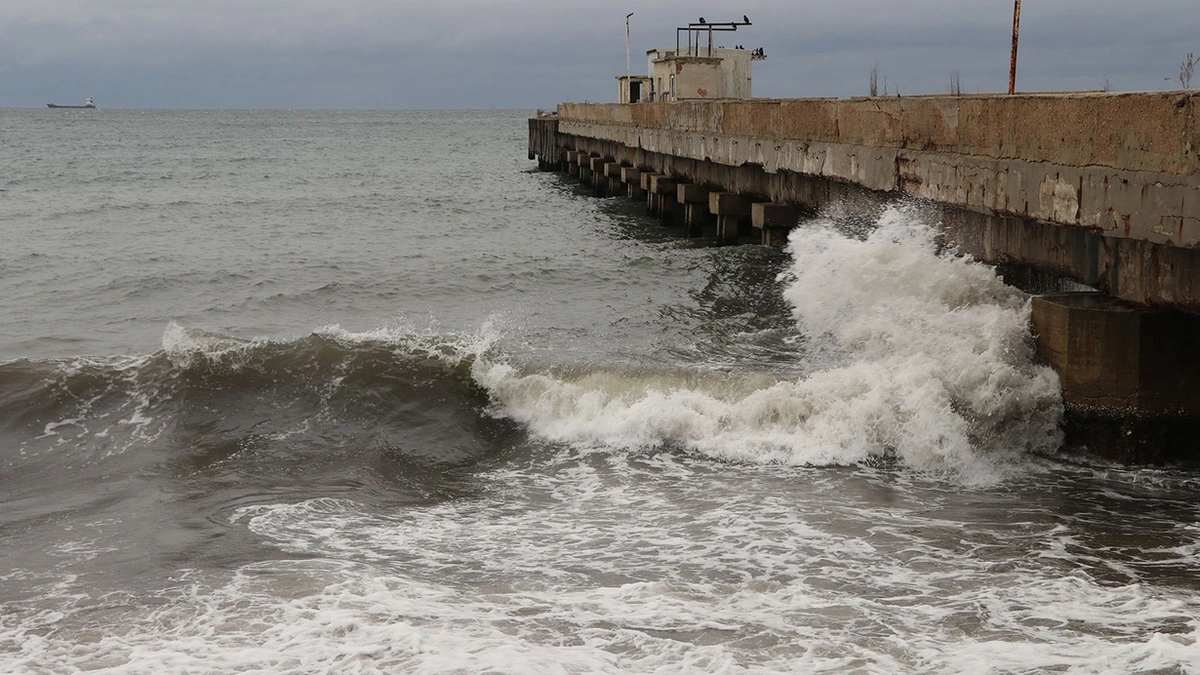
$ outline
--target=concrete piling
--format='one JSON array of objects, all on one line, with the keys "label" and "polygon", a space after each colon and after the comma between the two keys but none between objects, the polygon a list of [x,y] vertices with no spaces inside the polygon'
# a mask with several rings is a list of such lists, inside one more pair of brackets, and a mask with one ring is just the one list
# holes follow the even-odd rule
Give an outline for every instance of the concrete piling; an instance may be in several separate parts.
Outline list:
[{"label": "concrete piling", "polygon": [[626,191],[621,180],[621,172],[623,165],[618,162],[605,162],[603,170],[606,181],[606,191],[609,196],[615,196],[624,195]]},{"label": "concrete piling", "polygon": [[640,200],[645,199],[645,191],[641,186],[641,172],[637,167],[623,166],[621,172],[621,180],[627,187],[627,196],[633,199]]},{"label": "concrete piling", "polygon": [[709,197],[709,211],[717,217],[717,244],[722,245],[733,244],[737,242],[741,222],[750,217],[750,208],[751,202],[745,197],[736,193],[728,192],[710,192]]},{"label": "concrete piling", "polygon": [[751,221],[753,227],[761,230],[762,242],[766,246],[781,247],[786,244],[788,232],[797,225],[802,213],[801,207],[796,204],[764,203],[752,203],[751,208]]},{"label": "concrete piling", "polygon": [[1039,356],[1059,374],[1064,402],[1068,415],[1067,444],[1087,447],[1092,453],[1113,459],[1153,462],[1177,458],[1193,449],[1195,434],[1200,428],[1200,358],[1200,316],[1139,306],[1096,292],[1035,296],[1032,305],[1032,323]]},{"label": "concrete piling", "polygon": [[674,222],[677,210],[677,189],[678,181],[664,175],[656,174],[650,177],[649,186],[649,192],[655,196],[657,204],[655,213],[664,224],[670,224]]},{"label": "concrete piling", "polygon": [[607,196],[607,178],[604,173],[604,165],[607,160],[600,156],[593,155],[589,161],[590,166],[591,182],[593,186],[593,195],[597,197],[603,197]]},{"label": "concrete piling", "polygon": [[653,216],[657,216],[659,212],[658,207],[659,203],[658,196],[651,189],[651,182],[654,177],[661,174],[651,171],[641,171],[639,179],[641,190],[645,193],[646,199],[647,214]]},{"label": "concrete piling", "polygon": [[687,229],[688,237],[701,237],[705,227],[715,223],[715,219],[709,209],[709,198],[710,190],[703,185],[694,183],[680,183],[677,187],[677,200],[683,207],[683,222]]}]

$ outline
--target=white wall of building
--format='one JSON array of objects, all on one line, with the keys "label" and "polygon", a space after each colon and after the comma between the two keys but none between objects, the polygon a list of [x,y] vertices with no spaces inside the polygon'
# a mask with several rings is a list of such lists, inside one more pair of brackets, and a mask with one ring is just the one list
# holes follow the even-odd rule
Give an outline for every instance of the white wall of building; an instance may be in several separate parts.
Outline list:
[{"label": "white wall of building", "polygon": [[698,57],[689,56],[686,48],[681,48],[678,55],[674,47],[647,51],[648,67],[654,94],[654,100],[681,100],[727,98],[752,98],[752,54],[750,50],[721,48],[713,48],[710,58],[708,48],[700,48]]}]

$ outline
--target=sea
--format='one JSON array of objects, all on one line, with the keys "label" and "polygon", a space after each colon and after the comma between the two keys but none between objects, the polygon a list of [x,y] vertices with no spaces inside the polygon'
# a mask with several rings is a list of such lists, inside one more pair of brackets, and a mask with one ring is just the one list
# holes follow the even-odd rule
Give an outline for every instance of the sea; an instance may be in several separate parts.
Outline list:
[{"label": "sea", "polygon": [[644,205],[623,197],[599,198],[565,174],[538,171],[526,153],[528,111],[0,110],[0,672],[12,674],[142,674],[1039,673],[1200,674],[1200,469],[1112,465],[1062,444],[1059,379],[1033,358],[1029,296],[941,242],[936,211],[908,201],[837,202],[799,223],[785,248],[717,245],[646,216]]}]

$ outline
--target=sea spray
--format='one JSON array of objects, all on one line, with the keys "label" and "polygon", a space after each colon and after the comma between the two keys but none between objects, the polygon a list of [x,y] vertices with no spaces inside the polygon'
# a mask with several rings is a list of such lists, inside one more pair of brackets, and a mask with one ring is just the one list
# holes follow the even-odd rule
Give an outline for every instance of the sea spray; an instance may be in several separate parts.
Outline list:
[{"label": "sea spray", "polygon": [[939,252],[934,232],[916,208],[902,206],[885,209],[870,232],[855,237],[838,231],[836,221],[822,220],[793,232],[789,247],[794,262],[784,274],[785,296],[809,345],[804,378],[780,381],[758,374],[722,374],[599,368],[521,374],[514,366],[481,358],[473,369],[477,381],[490,391],[501,411],[553,441],[595,443],[640,450],[669,444],[726,460],[821,465],[851,464],[893,455],[911,467],[932,472],[951,471],[967,482],[992,482],[1025,453],[1058,447],[1061,409],[1057,378],[1051,370],[1035,364],[1028,336],[1029,300],[1000,281],[991,268],[950,252]]},{"label": "sea spray", "polygon": [[875,229],[862,238],[839,234],[835,222],[825,220],[794,232],[788,248],[794,259],[785,293],[801,330],[823,346],[830,365],[823,373],[863,378],[859,386],[882,394],[889,422],[866,431],[875,441],[892,447],[908,464],[928,469],[945,465],[963,470],[983,458],[990,462],[1007,459],[1029,450],[1052,450],[1058,446],[1061,405],[1057,376],[1047,367],[1036,365],[1028,331],[1029,301],[1020,292],[1003,284],[991,268],[949,251],[939,252],[935,232],[915,205],[891,206],[881,214]]}]

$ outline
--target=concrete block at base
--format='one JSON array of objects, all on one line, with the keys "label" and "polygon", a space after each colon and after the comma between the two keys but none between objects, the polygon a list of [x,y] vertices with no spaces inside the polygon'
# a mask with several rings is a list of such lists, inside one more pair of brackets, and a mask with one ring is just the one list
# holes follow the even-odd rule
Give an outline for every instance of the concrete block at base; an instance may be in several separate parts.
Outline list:
[{"label": "concrete block at base", "polygon": [[679,183],[677,186],[677,201],[684,204],[699,203],[703,203],[707,206],[709,191],[704,185],[692,183]]},{"label": "concrete block at base", "polygon": [[650,192],[650,184],[654,176],[661,175],[653,172],[642,172],[639,177],[639,183],[642,190]]},{"label": "concrete block at base", "polygon": [[[1196,425],[1200,420],[1200,330],[1200,316],[1134,305],[1099,293],[1070,293],[1035,297],[1032,303],[1032,323],[1039,357],[1058,373],[1067,414],[1068,443],[1085,443],[1095,453],[1123,461],[1151,461],[1173,454],[1162,429]],[[1121,438],[1095,431],[1115,424],[1126,430]],[[1103,447],[1095,446],[1103,439]]]},{"label": "concrete block at base", "polygon": [[641,170],[635,167],[629,167],[622,167],[621,174],[621,181],[627,184],[640,186],[640,182]]},{"label": "concrete block at base", "polygon": [[674,201],[678,181],[667,177],[663,175],[655,175],[651,177],[648,190],[656,194],[663,195],[670,195],[672,201]]},{"label": "concrete block at base", "polygon": [[797,225],[802,213],[802,208],[799,204],[753,203],[751,207],[751,218],[753,226],[760,229],[777,228],[788,229]]},{"label": "concrete block at base", "polygon": [[606,161],[603,157],[595,156],[591,156],[589,160],[589,167],[594,174],[599,175],[603,175],[604,165]]},{"label": "concrete block at base", "polygon": [[746,217],[750,215],[750,208],[751,202],[745,197],[736,193],[728,192],[710,192],[709,197],[709,208],[710,212],[719,216],[729,216]]},{"label": "concrete block at base", "polygon": [[604,175],[613,178],[620,179],[622,166],[619,162],[605,162],[603,168]]}]

